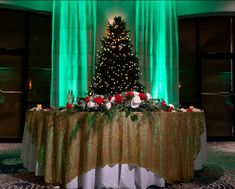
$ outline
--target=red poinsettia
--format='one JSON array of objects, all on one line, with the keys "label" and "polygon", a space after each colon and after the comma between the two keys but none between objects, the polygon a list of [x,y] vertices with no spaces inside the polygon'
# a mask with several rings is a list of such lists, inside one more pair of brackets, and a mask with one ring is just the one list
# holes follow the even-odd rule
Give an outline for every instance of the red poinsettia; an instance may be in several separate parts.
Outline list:
[{"label": "red poinsettia", "polygon": [[105,100],[101,97],[95,97],[94,100],[98,105],[101,105],[104,101]]},{"label": "red poinsettia", "polygon": [[141,100],[146,100],[147,98],[146,94],[144,93],[139,93],[139,96]]},{"label": "red poinsettia", "polygon": [[83,100],[87,103],[90,101],[90,96],[88,96]]},{"label": "red poinsettia", "polygon": [[72,104],[71,103],[67,103],[66,106],[67,109],[72,109]]},{"label": "red poinsettia", "polygon": [[130,91],[126,92],[125,95],[127,100],[131,100],[134,96],[134,93]]},{"label": "red poinsettia", "polygon": [[115,103],[120,104],[118,103],[122,103],[123,99],[122,95],[118,94],[115,96]]},{"label": "red poinsettia", "polygon": [[166,106],[166,102],[163,100],[161,103],[161,104],[164,108]]},{"label": "red poinsettia", "polygon": [[135,94],[131,91],[127,91],[129,92],[126,92],[126,96],[128,96],[133,97],[134,95]]},{"label": "red poinsettia", "polygon": [[166,112],[171,112],[175,109],[171,106],[169,108],[164,111]]},{"label": "red poinsettia", "polygon": [[189,107],[189,109],[187,109],[187,112],[193,112],[193,108]]}]

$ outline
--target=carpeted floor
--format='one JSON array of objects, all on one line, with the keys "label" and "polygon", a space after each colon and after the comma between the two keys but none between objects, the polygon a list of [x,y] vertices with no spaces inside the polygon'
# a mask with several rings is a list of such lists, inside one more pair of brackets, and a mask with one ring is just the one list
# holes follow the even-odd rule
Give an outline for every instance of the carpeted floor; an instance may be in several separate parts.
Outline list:
[{"label": "carpeted floor", "polygon": [[235,142],[209,142],[208,145],[207,159],[207,163],[202,170],[196,171],[195,171],[193,180],[189,183],[176,183],[172,186],[167,187],[169,188],[176,188],[189,189],[193,188],[208,189],[223,189],[221,188],[228,189],[235,189]]},{"label": "carpeted floor", "polygon": [[[176,183],[172,185],[167,184],[165,188],[168,189],[191,189],[195,188],[200,189],[235,189],[235,142],[210,142],[208,144],[207,163],[203,169],[195,172],[194,177],[192,181],[188,183]],[[43,183],[43,177],[37,177],[32,174],[34,173],[28,173],[26,169],[24,169],[22,165],[22,161],[20,158],[20,154],[21,144],[0,144],[0,189],[32,189],[30,188],[41,189],[50,188]],[[155,186],[152,186],[148,189],[154,189],[159,188]]]},{"label": "carpeted floor", "polygon": [[14,150],[10,150],[3,152],[0,151],[0,174],[7,173],[23,173],[28,171],[23,167],[22,160],[20,157],[20,153],[21,153],[20,149],[16,149]]}]

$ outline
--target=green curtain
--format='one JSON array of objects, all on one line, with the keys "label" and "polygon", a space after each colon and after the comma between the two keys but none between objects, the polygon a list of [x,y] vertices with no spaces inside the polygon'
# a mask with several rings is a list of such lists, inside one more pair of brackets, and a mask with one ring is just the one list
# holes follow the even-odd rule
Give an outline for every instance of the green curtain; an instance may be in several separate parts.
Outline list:
[{"label": "green curtain", "polygon": [[96,53],[96,1],[85,1],[53,0],[53,8],[52,12],[53,16],[52,33],[52,69],[51,92],[51,107],[66,106],[68,91],[72,89],[74,97],[85,97],[88,90],[89,80],[90,75],[92,75],[92,65],[95,63]]},{"label": "green curtain", "polygon": [[176,2],[173,0],[163,0],[161,1],[136,1],[136,29],[135,27],[136,35],[136,47],[137,55],[140,60],[141,69],[143,74],[143,80],[146,87],[146,91],[150,91],[150,92],[154,98],[161,98],[165,99],[169,103],[174,103],[177,107],[179,102],[178,75],[178,30],[176,8]]}]

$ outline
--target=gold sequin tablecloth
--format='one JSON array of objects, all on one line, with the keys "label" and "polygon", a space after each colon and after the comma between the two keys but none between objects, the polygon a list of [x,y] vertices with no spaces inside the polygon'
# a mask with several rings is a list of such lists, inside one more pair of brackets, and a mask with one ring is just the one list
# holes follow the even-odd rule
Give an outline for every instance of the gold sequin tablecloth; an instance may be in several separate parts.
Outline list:
[{"label": "gold sequin tablecloth", "polygon": [[138,121],[132,121],[130,116],[126,118],[125,113],[121,112],[114,116],[111,120],[107,118],[105,114],[100,112],[42,111],[28,111],[26,115],[26,128],[29,132],[36,148],[36,158],[44,169],[44,174],[45,182],[51,185],[58,184],[64,185],[74,178],[94,168],[109,165],[127,163],[146,168],[162,176],[167,182],[188,181],[193,178],[194,166],[194,161],[200,149],[200,136],[203,132],[205,124],[204,112],[136,112],[131,114],[138,114]]}]

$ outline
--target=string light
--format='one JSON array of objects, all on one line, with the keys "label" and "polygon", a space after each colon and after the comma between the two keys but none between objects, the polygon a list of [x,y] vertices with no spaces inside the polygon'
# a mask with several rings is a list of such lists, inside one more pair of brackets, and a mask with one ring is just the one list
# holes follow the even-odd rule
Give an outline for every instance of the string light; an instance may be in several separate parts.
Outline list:
[{"label": "string light", "polygon": [[[101,50],[98,50],[97,56],[100,61],[95,71],[96,71],[95,77],[93,77],[94,83],[91,88],[95,87],[100,89],[99,91],[94,89],[93,91],[100,92],[107,92],[112,94],[116,94],[122,92],[122,90],[127,89],[129,90],[135,88],[131,85],[137,85],[135,81],[138,81],[139,77],[139,72],[138,63],[137,59],[132,52],[132,46],[129,42],[132,40],[129,37],[128,32],[125,27],[125,22],[121,19],[114,18],[118,19],[113,22],[108,24],[108,32],[107,36],[102,39],[102,45]],[[106,87],[104,90],[101,86]],[[135,78],[133,82],[128,80],[132,80]],[[137,90],[139,87],[135,86]],[[108,85],[109,89],[106,89]]]}]

